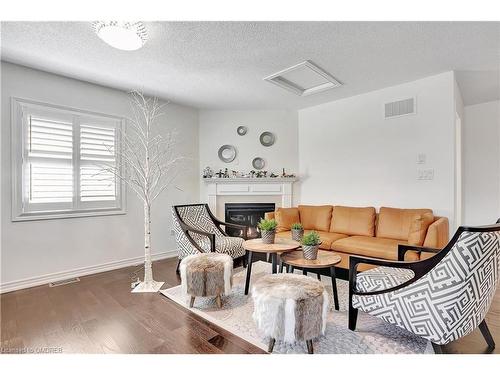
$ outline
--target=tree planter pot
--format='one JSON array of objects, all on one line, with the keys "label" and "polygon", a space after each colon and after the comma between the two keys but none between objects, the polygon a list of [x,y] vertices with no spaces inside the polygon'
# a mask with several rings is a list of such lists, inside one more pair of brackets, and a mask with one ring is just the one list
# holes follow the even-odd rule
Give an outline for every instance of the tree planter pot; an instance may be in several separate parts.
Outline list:
[{"label": "tree planter pot", "polygon": [[318,251],[320,243],[316,245],[311,246],[307,245],[302,245],[303,255],[304,259],[313,260],[317,259]]},{"label": "tree planter pot", "polygon": [[300,242],[301,241],[304,234],[304,230],[302,229],[291,229],[292,235],[292,240]]},{"label": "tree planter pot", "polygon": [[262,242],[265,244],[273,244],[275,241],[275,236],[276,232],[275,230],[271,231],[261,230],[261,232]]}]

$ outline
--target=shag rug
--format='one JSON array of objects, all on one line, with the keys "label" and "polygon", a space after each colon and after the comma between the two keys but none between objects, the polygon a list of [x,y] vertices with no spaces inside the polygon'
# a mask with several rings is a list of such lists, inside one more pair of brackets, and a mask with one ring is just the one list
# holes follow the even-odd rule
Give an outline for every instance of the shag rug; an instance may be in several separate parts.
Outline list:
[{"label": "shag rug", "polygon": [[[330,303],[325,334],[313,341],[314,353],[329,354],[413,354],[434,353],[431,344],[427,341],[409,332],[360,311],[358,315],[357,327],[354,333],[347,328],[348,320],[347,304],[348,298],[348,281],[337,279],[337,285],[340,307],[339,311],[334,310],[330,277],[322,276],[322,281],[330,296]],[[232,294],[223,297],[223,306],[221,310],[218,309],[214,298],[197,297],[193,308],[189,308],[188,298],[183,293],[180,285],[175,287],[159,291],[165,296],[203,318],[262,349],[267,350],[268,339],[259,332],[252,318],[253,308],[253,301],[251,295],[245,296],[244,291],[246,269],[240,268],[234,271]],[[307,353],[306,343],[287,344],[276,341],[273,353]],[[253,264],[251,285],[262,276],[271,273],[271,263],[260,261]],[[315,274],[310,273],[310,277],[316,277]]]}]

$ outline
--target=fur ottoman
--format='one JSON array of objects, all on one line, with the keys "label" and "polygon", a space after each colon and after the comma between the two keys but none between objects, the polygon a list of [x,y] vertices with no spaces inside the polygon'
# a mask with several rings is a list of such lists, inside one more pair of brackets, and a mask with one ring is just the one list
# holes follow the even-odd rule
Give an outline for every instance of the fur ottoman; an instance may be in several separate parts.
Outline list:
[{"label": "fur ottoman", "polygon": [[218,308],[222,308],[221,294],[227,295],[231,292],[232,282],[233,260],[230,255],[217,253],[201,253],[199,254],[189,255],[182,260],[180,266],[181,284],[184,294],[190,296],[190,301],[189,306],[193,308],[195,297],[200,296],[206,297],[215,296]]},{"label": "fur ottoman", "polygon": [[322,283],[310,277],[292,274],[273,274],[262,277],[253,287],[252,294],[254,305],[253,317],[259,329],[270,338],[269,347],[269,352],[272,352],[276,340],[292,343],[303,340],[307,343],[308,353],[313,354],[312,340],[325,332],[328,303],[328,295]]}]

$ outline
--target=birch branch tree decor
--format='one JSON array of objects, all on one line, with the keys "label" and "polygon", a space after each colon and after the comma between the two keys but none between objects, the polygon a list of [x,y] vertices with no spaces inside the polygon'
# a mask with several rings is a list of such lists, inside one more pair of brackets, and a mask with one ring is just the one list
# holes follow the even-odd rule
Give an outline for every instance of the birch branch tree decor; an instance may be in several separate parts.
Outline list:
[{"label": "birch branch tree decor", "polygon": [[151,253],[151,207],[156,198],[171,185],[180,172],[183,157],[176,155],[176,131],[170,131],[163,136],[155,130],[159,117],[163,115],[162,109],[164,105],[160,104],[157,98],[147,98],[142,92],[134,91],[130,93],[133,117],[128,123],[127,132],[120,132],[121,147],[116,150],[116,163],[111,166],[102,165],[100,168],[103,174],[112,174],[127,185],[143,203],[144,219],[144,280],[134,288],[132,292],[157,292],[165,282],[158,282],[153,279]]}]

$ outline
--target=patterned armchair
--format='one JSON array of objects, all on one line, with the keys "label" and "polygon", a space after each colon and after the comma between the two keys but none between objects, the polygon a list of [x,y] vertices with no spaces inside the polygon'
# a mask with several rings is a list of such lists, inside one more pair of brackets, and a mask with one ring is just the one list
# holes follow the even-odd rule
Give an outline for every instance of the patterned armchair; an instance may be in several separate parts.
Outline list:
[{"label": "patterned armchair", "polygon": [[[398,262],[379,259],[356,257],[350,257],[349,290],[349,329],[355,330],[358,310],[380,318],[431,341],[436,353],[441,353],[444,345],[468,334],[478,326],[491,351],[496,346],[484,319],[495,294],[500,270],[500,223],[491,226],[477,227],[460,227],[446,247],[442,250],[403,245],[399,246]],[[405,252],[409,250],[436,253],[431,258],[415,262],[403,262]],[[358,264],[369,264],[377,267],[357,274]]]},{"label": "patterned armchair", "polygon": [[[248,230],[246,226],[230,223],[226,223],[219,220],[212,214],[207,204],[193,204],[189,205],[177,205],[172,207],[173,225],[177,246],[179,261],[177,267],[177,273],[181,259],[189,255],[204,252],[217,252],[230,255],[234,259],[242,257],[243,263],[245,260],[245,251],[242,246]],[[229,226],[237,228],[241,230],[242,237],[232,237],[228,236],[221,226],[227,227]]]}]

